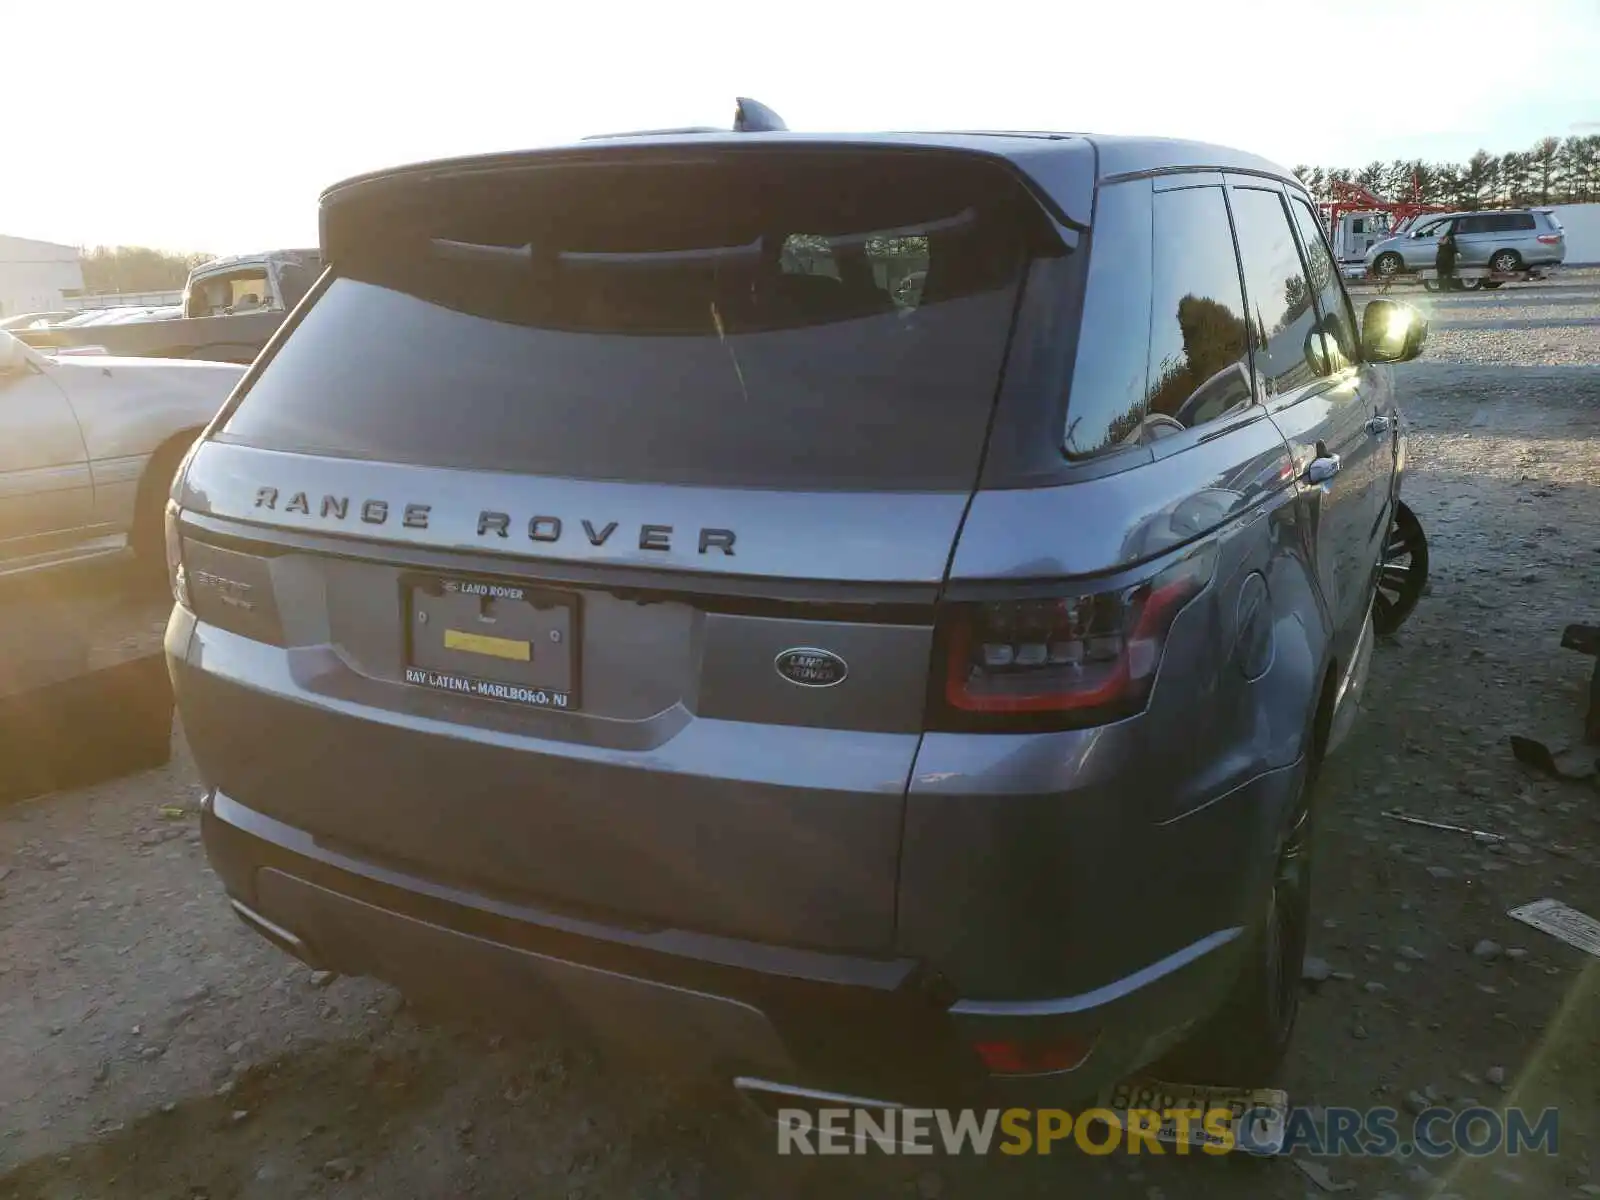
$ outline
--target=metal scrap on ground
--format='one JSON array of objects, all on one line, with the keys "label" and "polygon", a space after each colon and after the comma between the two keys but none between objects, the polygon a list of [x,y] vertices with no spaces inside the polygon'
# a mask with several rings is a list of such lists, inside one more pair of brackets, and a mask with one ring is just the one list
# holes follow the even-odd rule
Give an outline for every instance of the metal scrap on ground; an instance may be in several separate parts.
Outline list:
[{"label": "metal scrap on ground", "polygon": [[1450,832],[1467,834],[1480,841],[1502,842],[1507,839],[1502,835],[1458,825],[1434,821],[1391,809],[1384,811],[1381,815],[1387,818],[1414,825]]},{"label": "metal scrap on ground", "polygon": [[1557,900],[1544,899],[1510,910],[1509,916],[1555,937],[1596,957],[1600,957],[1600,922],[1589,916]]}]

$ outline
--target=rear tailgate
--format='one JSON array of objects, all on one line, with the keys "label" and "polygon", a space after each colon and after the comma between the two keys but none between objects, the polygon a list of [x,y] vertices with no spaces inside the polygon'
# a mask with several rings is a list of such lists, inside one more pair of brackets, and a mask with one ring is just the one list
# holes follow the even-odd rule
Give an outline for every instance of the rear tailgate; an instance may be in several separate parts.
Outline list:
[{"label": "rear tailgate", "polygon": [[[877,948],[890,944],[904,790],[923,727],[934,601],[979,468],[1021,283],[1032,257],[1061,250],[1033,199],[1005,169],[968,155],[855,150],[790,152],[702,150],[681,161],[576,166],[422,181],[325,220],[334,271],[192,463],[185,484],[184,556],[201,618],[184,716],[206,777],[238,800],[344,847],[448,879],[622,920],[822,947]],[[239,608],[239,582],[271,607]]]}]

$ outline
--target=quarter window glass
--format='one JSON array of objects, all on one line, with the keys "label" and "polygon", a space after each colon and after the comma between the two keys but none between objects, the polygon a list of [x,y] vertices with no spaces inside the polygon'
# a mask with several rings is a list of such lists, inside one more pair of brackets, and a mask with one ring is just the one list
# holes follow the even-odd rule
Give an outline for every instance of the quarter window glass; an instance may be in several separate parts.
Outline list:
[{"label": "quarter window glass", "polygon": [[1192,428],[1250,404],[1253,398],[1247,363],[1247,335],[1237,259],[1222,190],[1214,186],[1157,193],[1154,197],[1152,295],[1145,409],[1140,435],[1146,442],[1183,428]]},{"label": "quarter window glass", "polygon": [[1531,213],[1509,213],[1498,214],[1490,218],[1489,230],[1496,232],[1509,232],[1530,230],[1535,228],[1536,224]]},{"label": "quarter window glass", "polygon": [[1316,361],[1311,336],[1318,320],[1312,304],[1312,293],[1280,193],[1239,187],[1231,194],[1244,272],[1257,369],[1270,393],[1281,393],[1307,385],[1330,366]]},{"label": "quarter window glass", "polygon": [[1147,179],[1101,187],[1097,198],[1090,247],[1087,285],[1066,416],[1064,448],[1072,458],[1085,458],[1136,445],[1144,412],[1151,303],[1151,184]]},{"label": "quarter window glass", "polygon": [[1357,359],[1356,322],[1340,277],[1323,235],[1320,223],[1308,203],[1294,196],[1289,203],[1306,251],[1310,282],[1316,298],[1323,331],[1328,334],[1332,369],[1343,369]]}]

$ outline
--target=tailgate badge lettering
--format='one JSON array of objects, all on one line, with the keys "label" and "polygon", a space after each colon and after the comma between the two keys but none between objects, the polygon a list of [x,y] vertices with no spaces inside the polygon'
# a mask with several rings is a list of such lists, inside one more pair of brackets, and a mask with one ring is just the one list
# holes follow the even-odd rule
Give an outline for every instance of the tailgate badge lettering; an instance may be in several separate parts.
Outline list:
[{"label": "tailgate badge lettering", "polygon": [[[400,505],[383,499],[367,498],[355,504],[350,496],[328,494],[317,497],[305,490],[285,493],[275,486],[258,486],[254,490],[253,508],[319,519],[329,523],[346,522],[355,517],[367,525],[385,525],[393,507],[405,529],[424,530],[435,526],[432,504],[410,502]],[[643,523],[636,528],[638,551],[694,553],[698,556],[735,557],[736,532],[731,528],[701,527],[684,531],[681,545],[675,539],[676,528],[671,524]],[[534,514],[522,526],[529,541],[539,544],[569,543],[570,522],[554,514]],[[519,525],[511,513],[484,509],[476,515],[475,530],[477,538],[511,539]],[[619,521],[584,517],[577,522],[588,545],[602,549],[619,530]]]},{"label": "tailgate badge lettering", "polygon": [[775,657],[774,666],[779,675],[798,686],[819,688],[831,687],[843,682],[848,674],[848,665],[842,657],[828,650],[814,647],[797,647],[784,650]]}]

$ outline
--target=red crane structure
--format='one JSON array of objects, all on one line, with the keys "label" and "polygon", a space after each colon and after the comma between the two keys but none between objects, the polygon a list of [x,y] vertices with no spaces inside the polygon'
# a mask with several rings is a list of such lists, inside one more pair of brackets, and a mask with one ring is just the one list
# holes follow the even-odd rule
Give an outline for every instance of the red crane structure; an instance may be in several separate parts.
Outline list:
[{"label": "red crane structure", "polygon": [[1390,234],[1397,232],[1420,214],[1452,211],[1449,206],[1425,203],[1421,199],[1420,181],[1413,171],[1409,196],[1400,201],[1389,201],[1352,182],[1335,180],[1329,184],[1332,200],[1318,204],[1330,231],[1337,229],[1340,217],[1346,213],[1373,211],[1387,213],[1391,216]]}]

